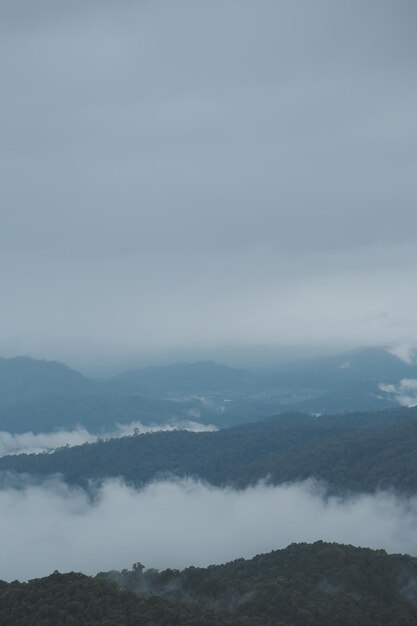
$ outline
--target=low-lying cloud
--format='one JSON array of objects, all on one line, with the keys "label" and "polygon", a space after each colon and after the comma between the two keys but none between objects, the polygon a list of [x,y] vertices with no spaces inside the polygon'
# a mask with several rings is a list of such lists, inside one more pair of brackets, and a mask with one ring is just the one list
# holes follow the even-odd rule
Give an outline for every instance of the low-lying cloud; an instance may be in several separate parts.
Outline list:
[{"label": "low-lying cloud", "polygon": [[380,390],[391,395],[400,405],[408,407],[413,407],[417,406],[417,379],[403,379],[397,384],[380,384],[379,386]]},{"label": "low-lying cloud", "polygon": [[296,484],[273,486],[263,483],[240,491],[229,488],[217,488],[191,480],[155,482],[140,490],[136,490],[117,480],[108,481],[92,496],[80,488],[70,487],[56,478],[39,484],[19,484],[15,481],[3,481],[3,488],[0,492],[0,553],[0,579],[25,579],[46,575],[56,569],[63,571],[78,570],[92,574],[98,571],[128,567],[137,560],[149,567],[164,568],[168,567],[181,568],[188,565],[205,566],[284,547],[291,542],[325,540],[386,549],[391,552],[406,552],[417,555],[417,498],[404,499],[387,492],[348,498],[326,497],[324,487],[312,481]]},{"label": "low-lying cloud", "polygon": [[27,432],[20,434],[16,434],[0,430],[0,457],[10,454],[31,453],[39,453],[47,451],[51,451],[64,446],[72,446],[96,442],[99,438],[104,439],[116,438],[138,434],[161,431],[184,430],[195,432],[212,431],[218,429],[214,426],[191,421],[181,421],[174,424],[173,423],[157,425],[144,425],[140,422],[133,422],[126,424],[117,424],[115,431],[100,435],[93,434],[81,426],[71,431],[63,429],[54,432],[40,433]]},{"label": "low-lying cloud", "polygon": [[411,365],[414,363],[417,351],[416,346],[409,342],[405,342],[398,344],[391,347],[388,350],[389,353],[397,357],[409,365]]}]

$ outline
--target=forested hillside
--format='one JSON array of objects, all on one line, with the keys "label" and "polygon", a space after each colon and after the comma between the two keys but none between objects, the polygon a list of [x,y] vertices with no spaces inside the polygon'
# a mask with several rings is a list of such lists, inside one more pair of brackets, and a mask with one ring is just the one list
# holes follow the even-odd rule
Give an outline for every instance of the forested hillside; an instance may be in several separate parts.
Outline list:
[{"label": "forested hillside", "polygon": [[146,597],[154,594],[177,601],[198,603],[203,606],[232,611],[245,617],[258,619],[260,624],[306,626],[329,624],[342,626],[405,625],[417,624],[417,559],[408,556],[388,555],[382,550],[374,550],[318,541],[313,544],[293,544],[284,549],[257,556],[250,560],[240,559],[226,564],[201,568],[190,567],[182,571],[170,570],[159,572],[152,569],[144,571],[139,563],[129,572],[110,572],[101,576]]},{"label": "forested hillside", "polygon": [[0,583],[0,625],[5,626],[193,626],[320,626],[324,624],[342,626],[411,626],[417,624],[417,559],[349,546],[318,542],[313,544],[293,544],[284,549],[257,556],[249,560],[239,559],[230,563],[202,568],[190,567],[182,571],[146,569],[137,562],[131,571],[100,573],[94,578],[79,574],[55,574],[25,583]]},{"label": "forested hillside", "polygon": [[194,626],[198,624],[202,626],[255,626],[260,624],[236,615],[214,612],[196,605],[177,604],[158,597],[142,599],[131,593],[121,590],[99,578],[94,579],[78,573],[64,574],[55,573],[48,577],[33,580],[26,583],[14,582],[10,584],[0,581],[0,626]]},{"label": "forested hillside", "polygon": [[417,493],[417,409],[402,409],[396,411],[371,414],[357,414],[317,418],[300,414],[285,414],[260,422],[214,432],[193,433],[184,431],[155,433],[115,439],[69,448],[62,448],[52,453],[8,456],[0,459],[0,470],[39,475],[62,474],[66,481],[85,484],[91,479],[96,480],[119,476],[136,485],[169,475],[199,477],[215,485],[231,484],[242,488],[266,477],[275,484],[312,478],[326,481],[334,491],[374,491],[379,488],[394,488],[403,493]]}]

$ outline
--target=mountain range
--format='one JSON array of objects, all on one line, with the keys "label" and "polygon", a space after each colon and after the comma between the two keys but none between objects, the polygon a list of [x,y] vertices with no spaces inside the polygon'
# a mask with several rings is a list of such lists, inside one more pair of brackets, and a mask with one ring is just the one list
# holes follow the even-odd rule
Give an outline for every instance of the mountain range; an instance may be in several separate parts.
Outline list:
[{"label": "mountain range", "polygon": [[27,431],[40,432],[74,428],[81,425],[97,433],[108,431],[117,423],[140,421],[146,424],[163,424],[190,419],[204,423],[225,427],[264,418],[277,413],[293,410],[309,413],[333,413],[393,408],[401,402],[401,393],[395,390],[402,380],[417,380],[417,364],[405,362],[382,348],[364,348],[332,356],[301,360],[267,368],[247,369],[234,368],[212,362],[183,363],[132,370],[104,380],[90,379],[60,363],[21,357],[0,360],[0,430],[18,433]]}]

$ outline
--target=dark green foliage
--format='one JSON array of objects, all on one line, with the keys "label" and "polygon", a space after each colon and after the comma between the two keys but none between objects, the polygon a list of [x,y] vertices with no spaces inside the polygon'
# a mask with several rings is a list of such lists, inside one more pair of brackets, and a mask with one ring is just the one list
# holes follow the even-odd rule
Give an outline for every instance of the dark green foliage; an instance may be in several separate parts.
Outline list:
[{"label": "dark green foliage", "polygon": [[51,454],[9,456],[0,459],[0,470],[41,475],[61,473],[67,481],[85,484],[91,479],[99,480],[109,477],[124,477],[128,482],[139,485],[159,477],[168,475],[200,477],[215,485],[231,484],[237,487],[244,487],[266,477],[276,484],[313,477],[328,482],[332,489],[338,491],[369,491],[392,487],[404,493],[417,492],[417,409],[398,409],[390,412],[346,415],[316,418],[300,414],[286,414],[260,422],[215,432],[196,433],[186,432],[162,432],[136,436],[61,449]]},{"label": "dark green foliage", "polygon": [[225,565],[202,568],[189,568],[181,572],[174,570],[163,571],[134,569],[130,572],[109,572],[100,576],[146,597],[155,594],[172,600],[193,602],[203,606],[232,611],[260,622],[264,626],[281,624],[309,626],[331,624],[343,626],[417,625],[417,594],[414,585],[417,580],[417,559],[406,556],[388,555],[382,550],[377,551],[321,542],[311,544],[293,544],[285,549],[258,556],[250,560],[239,559]]},{"label": "dark green foliage", "polygon": [[63,574],[55,573],[46,578],[32,580],[28,583],[15,582],[8,584],[0,581],[0,626],[171,626],[193,626],[197,624],[204,626],[244,626],[254,624],[241,617],[217,613],[195,605],[183,605],[156,597],[143,599],[129,592],[123,591],[99,578],[94,579],[80,574]]},{"label": "dark green foliage", "polygon": [[48,577],[23,583],[7,583],[0,581],[0,626],[286,626],[411,626],[417,624],[417,559],[399,555],[388,555],[382,550],[377,551],[321,542],[310,544],[291,544],[288,548],[257,556],[250,560],[239,559],[228,564],[203,568],[190,567],[184,570],[145,570],[139,563],[130,571],[100,573],[94,578],[75,573],[63,574],[55,573]]}]

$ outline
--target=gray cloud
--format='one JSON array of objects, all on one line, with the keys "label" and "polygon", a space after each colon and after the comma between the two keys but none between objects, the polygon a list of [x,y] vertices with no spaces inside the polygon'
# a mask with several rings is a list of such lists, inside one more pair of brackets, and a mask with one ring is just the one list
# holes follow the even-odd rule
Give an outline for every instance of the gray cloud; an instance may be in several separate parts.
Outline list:
[{"label": "gray cloud", "polygon": [[416,4],[408,0],[375,2],[285,1],[145,2],[50,2],[3,2],[0,9],[3,124],[0,157],[1,174],[0,291],[2,302],[0,337],[13,353],[22,344],[47,356],[65,356],[75,344],[78,351],[86,350],[85,336],[108,351],[233,343],[351,343],[417,340],[413,311],[417,298],[410,286],[417,279],[415,158],[417,89],[414,77]]},{"label": "gray cloud", "polygon": [[417,498],[401,499],[390,493],[363,495],[348,499],[325,498],[323,487],[312,482],[274,487],[263,484],[244,490],[219,489],[191,480],[153,483],[138,492],[117,481],[106,482],[92,502],[85,491],[71,488],[55,479],[39,485],[4,486],[0,493],[1,516],[0,523],[0,545],[1,551],[0,578],[8,580],[29,578],[48,574],[53,570],[81,570],[89,574],[102,570],[127,567],[139,560],[149,567],[183,567],[191,564],[205,566],[286,546],[290,542],[322,539],[409,553],[417,555]]}]

